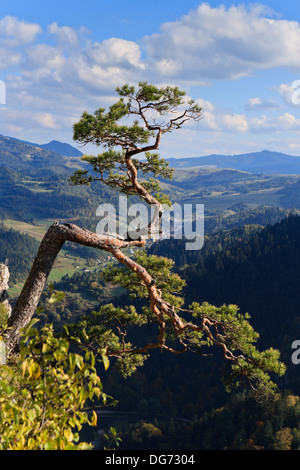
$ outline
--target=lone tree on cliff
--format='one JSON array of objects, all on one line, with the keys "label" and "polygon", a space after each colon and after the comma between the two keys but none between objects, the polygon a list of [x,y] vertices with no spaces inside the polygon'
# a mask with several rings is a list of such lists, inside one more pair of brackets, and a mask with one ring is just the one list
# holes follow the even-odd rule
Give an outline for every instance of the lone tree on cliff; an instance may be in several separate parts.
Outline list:
[{"label": "lone tree on cliff", "polygon": [[[49,273],[57,255],[66,240],[107,251],[120,263],[119,267],[112,267],[104,273],[106,279],[127,289],[135,296],[147,300],[148,304],[140,313],[132,306],[117,308],[112,305],[103,305],[97,314],[84,319],[75,327],[86,343],[105,357],[114,357],[125,375],[141,364],[151,349],[157,348],[179,353],[189,350],[200,351],[207,346],[220,347],[229,366],[230,377],[238,383],[243,379],[250,383],[251,387],[266,391],[273,390],[275,386],[270,377],[271,373],[282,374],[285,368],[279,361],[279,353],[275,350],[258,351],[254,344],[258,337],[248,321],[248,317],[240,314],[236,306],[223,306],[219,308],[206,304],[200,305],[196,303],[186,308],[180,294],[184,283],[177,274],[172,273],[172,262],[165,258],[146,255],[144,250],[138,251],[135,257],[129,257],[122,249],[133,246],[143,248],[145,240],[109,235],[105,233],[99,235],[73,225],[54,223],[45,234],[33,265],[17,303],[8,322],[5,338],[9,355],[13,351],[20,338],[21,331],[30,321],[35,312]],[[83,161],[90,164],[91,170],[81,170],[76,172],[71,179],[72,184],[89,184],[93,181],[98,181],[130,196],[137,196],[145,203],[155,208],[154,216],[147,228],[148,232],[159,225],[165,199],[156,177],[172,178],[172,171],[157,152],[163,135],[181,129],[187,121],[198,121],[202,116],[202,109],[192,100],[187,100],[185,93],[176,87],[158,87],[142,82],[137,88],[127,85],[117,88],[119,98],[107,111],[101,107],[92,114],[84,112],[79,122],[74,125],[74,140],[83,144],[94,144],[103,150],[98,156],[82,156]],[[127,325],[139,326],[147,322],[157,326],[156,341],[137,347],[126,340]],[[142,154],[145,160],[137,159]],[[144,174],[151,177],[144,180]]]}]

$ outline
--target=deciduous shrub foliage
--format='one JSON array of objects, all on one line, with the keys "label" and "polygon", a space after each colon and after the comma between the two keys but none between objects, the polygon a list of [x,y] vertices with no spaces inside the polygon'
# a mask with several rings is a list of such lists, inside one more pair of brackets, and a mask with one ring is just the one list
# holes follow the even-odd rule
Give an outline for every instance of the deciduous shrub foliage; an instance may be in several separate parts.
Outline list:
[{"label": "deciduous shrub foliage", "polygon": [[105,401],[106,397],[102,392],[102,385],[95,368],[95,362],[92,352],[87,352],[84,356],[70,351],[70,344],[67,338],[55,336],[53,329],[50,325],[37,330],[32,324],[27,330],[23,337],[19,357],[15,357],[8,365],[2,365],[0,369],[0,450],[80,450],[92,448],[90,443],[79,442],[79,432],[84,424],[95,426],[97,422],[96,412],[88,413],[85,409],[88,400],[101,399]]}]

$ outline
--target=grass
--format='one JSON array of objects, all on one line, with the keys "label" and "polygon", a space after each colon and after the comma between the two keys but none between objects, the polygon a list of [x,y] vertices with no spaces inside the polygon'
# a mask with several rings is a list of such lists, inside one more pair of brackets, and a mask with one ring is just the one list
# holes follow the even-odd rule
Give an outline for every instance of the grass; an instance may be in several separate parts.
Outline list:
[{"label": "grass", "polygon": [[[62,251],[58,256],[57,260],[55,262],[48,279],[50,282],[54,282],[58,281],[67,274],[71,277],[77,270],[83,269],[87,267],[86,260],[82,259],[83,258],[69,256],[67,259],[65,256],[66,252]],[[78,268],[75,266],[79,266]]]},{"label": "grass", "polygon": [[40,186],[44,183],[43,182],[27,181],[23,181],[23,183],[21,184],[16,185],[27,189],[31,191],[31,192],[42,193],[50,193],[54,191],[50,189],[46,189]]},{"label": "grass", "polygon": [[209,195],[201,196],[203,195],[196,194],[185,199],[181,199],[179,203],[186,204],[203,204],[208,210],[221,209],[230,209],[238,204],[263,205],[279,206],[279,196],[278,191],[282,188],[269,188],[262,190],[249,192],[244,194],[243,193],[227,194],[220,194],[213,192]]},{"label": "grass", "polygon": [[[66,257],[66,253],[63,249],[58,256],[48,277],[48,282],[55,282],[60,281],[67,273],[71,277],[75,272],[80,271],[84,269],[89,269],[93,271],[94,267],[89,267],[85,259],[83,258],[71,256]],[[12,299],[18,296],[20,293],[24,284],[19,282],[19,283],[9,286],[9,294]]]},{"label": "grass", "polygon": [[52,220],[42,220],[38,221],[34,224],[24,222],[10,219],[4,219],[3,222],[4,226],[20,232],[26,234],[35,238],[39,241],[41,241],[48,228],[52,224]]}]

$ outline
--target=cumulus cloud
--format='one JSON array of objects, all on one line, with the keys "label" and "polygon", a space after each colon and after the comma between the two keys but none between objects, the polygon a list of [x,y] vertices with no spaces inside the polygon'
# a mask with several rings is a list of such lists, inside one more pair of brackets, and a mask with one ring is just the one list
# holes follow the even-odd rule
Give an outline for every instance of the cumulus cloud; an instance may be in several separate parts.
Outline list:
[{"label": "cumulus cloud", "polygon": [[285,103],[289,106],[297,108],[300,108],[300,80],[296,80],[289,84],[280,84],[276,89],[278,93],[282,96]]},{"label": "cumulus cloud", "polygon": [[72,28],[68,26],[58,26],[56,22],[55,22],[48,26],[48,32],[56,37],[61,43],[73,46],[78,46],[79,42],[79,39],[77,34],[75,30]]},{"label": "cumulus cloud", "polygon": [[66,64],[67,60],[61,51],[54,47],[44,44],[36,44],[27,48],[22,69],[22,74],[35,82],[40,82],[46,79],[52,79],[59,82],[62,80],[63,69]]},{"label": "cumulus cloud", "polygon": [[280,108],[280,105],[275,101],[271,99],[263,99],[259,97],[255,97],[249,99],[246,105],[246,109],[249,110],[269,109],[276,109]]},{"label": "cumulus cloud", "polygon": [[22,115],[22,119],[20,119],[20,111],[16,109],[0,107],[0,114],[1,128],[3,133],[10,135],[10,132],[20,134],[25,134],[28,130],[28,128],[44,129],[47,131],[54,129],[58,129],[61,127],[54,116],[46,112],[34,111],[31,109],[27,109],[23,111]]},{"label": "cumulus cloud", "polygon": [[18,66],[21,62],[23,57],[22,52],[18,48],[25,46],[35,41],[39,33],[42,33],[42,28],[37,24],[33,23],[29,23],[11,16],[6,16],[0,20],[0,69],[4,70],[9,68]]},{"label": "cumulus cloud", "polygon": [[259,134],[273,132],[277,133],[282,132],[300,132],[300,119],[298,119],[290,113],[284,113],[280,115],[272,118],[264,115],[257,117],[251,118],[243,116],[238,115],[234,118],[238,121],[239,118],[244,123],[244,127],[242,124],[240,127],[236,126],[235,130],[241,132],[247,131]]},{"label": "cumulus cloud", "polygon": [[246,132],[248,129],[248,123],[246,117],[242,115],[237,114],[233,113],[235,114],[226,114],[222,116],[221,116],[220,120],[223,130],[227,130],[231,132]]},{"label": "cumulus cloud", "polygon": [[73,70],[73,81],[79,85],[85,87],[93,93],[98,92],[102,92],[107,93],[108,89],[112,90],[117,86],[126,82],[135,83],[145,77],[145,65],[141,58],[141,51],[138,45],[134,42],[116,38],[111,38],[102,42],[89,43],[83,51],[69,58],[68,68]]},{"label": "cumulus cloud", "polygon": [[24,44],[34,42],[38,34],[42,33],[42,29],[40,25],[34,23],[30,23],[11,16],[6,16],[0,20],[0,37],[3,38],[3,37],[13,39],[15,45],[20,44]]},{"label": "cumulus cloud", "polygon": [[116,87],[126,82],[134,83],[145,78],[144,74],[145,66],[141,59],[142,51],[135,42],[113,37],[102,42],[95,42],[85,37],[87,33],[86,28],[81,28],[77,31],[67,26],[60,26],[56,23],[50,24],[46,31],[55,39],[49,45],[44,41],[48,38],[44,34],[39,42],[38,34],[43,31],[39,25],[31,24],[12,17],[5,17],[0,22],[0,69],[9,70],[15,66],[14,72],[7,75],[5,79],[7,94],[7,104],[10,108],[9,113],[0,114],[0,123],[2,128],[21,130],[24,138],[25,128],[40,132],[65,128],[72,134],[72,124],[78,120],[84,110],[94,111],[97,107],[110,104]]},{"label": "cumulus cloud", "polygon": [[51,114],[47,113],[37,113],[36,116],[37,121],[44,127],[48,128],[53,129],[57,128],[58,126],[56,123],[55,119]]},{"label": "cumulus cloud", "polygon": [[110,66],[137,67],[145,68],[141,62],[141,51],[138,45],[134,42],[118,38],[111,38],[106,40],[101,43],[97,42],[92,45],[86,52],[88,57],[93,60],[95,64],[100,64],[103,66]]},{"label": "cumulus cloud", "polygon": [[300,132],[300,119],[296,117],[289,113],[284,113],[284,114],[278,117],[277,120],[277,130],[286,131],[293,131]]},{"label": "cumulus cloud", "polygon": [[262,115],[255,117],[250,117],[246,115],[232,112],[216,108],[213,104],[208,101],[202,100],[198,100],[202,103],[204,111],[206,109],[208,110],[204,112],[204,118],[198,128],[198,132],[204,132],[208,131],[213,132],[221,132],[243,134],[249,133],[260,134],[271,132],[300,132],[300,119],[295,117],[293,114],[286,112],[274,117],[270,117],[266,115]]},{"label": "cumulus cloud", "polygon": [[200,106],[203,110],[203,112],[209,111],[210,112],[214,111],[216,109],[214,104],[209,101],[202,98],[197,98],[195,101],[196,104]]},{"label": "cumulus cloud", "polygon": [[256,70],[277,67],[287,67],[294,71],[300,71],[300,28],[297,22],[272,18],[269,12],[262,7],[248,8],[241,6],[232,6],[227,9],[223,6],[214,8],[204,3],[177,21],[165,23],[161,27],[160,32],[144,38],[144,45],[157,71],[164,76],[191,79],[201,78],[224,79],[235,79],[251,74]]},{"label": "cumulus cloud", "polygon": [[16,65],[20,64],[22,58],[22,54],[20,52],[11,50],[6,47],[2,47],[0,44],[0,69],[3,70],[13,67],[18,66]]}]

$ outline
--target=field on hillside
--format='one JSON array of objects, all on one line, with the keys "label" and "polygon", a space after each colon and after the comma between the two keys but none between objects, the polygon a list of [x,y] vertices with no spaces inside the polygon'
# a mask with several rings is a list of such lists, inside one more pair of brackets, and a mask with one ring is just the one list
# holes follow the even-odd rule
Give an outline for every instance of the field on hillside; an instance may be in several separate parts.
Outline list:
[{"label": "field on hillside", "polygon": [[222,192],[212,191],[209,195],[195,194],[181,199],[180,203],[187,204],[203,204],[209,210],[229,210],[240,204],[247,204],[249,207],[262,205],[278,207],[280,194],[277,192],[283,188],[278,188],[272,188],[249,192],[244,194],[240,193],[225,194]]}]

